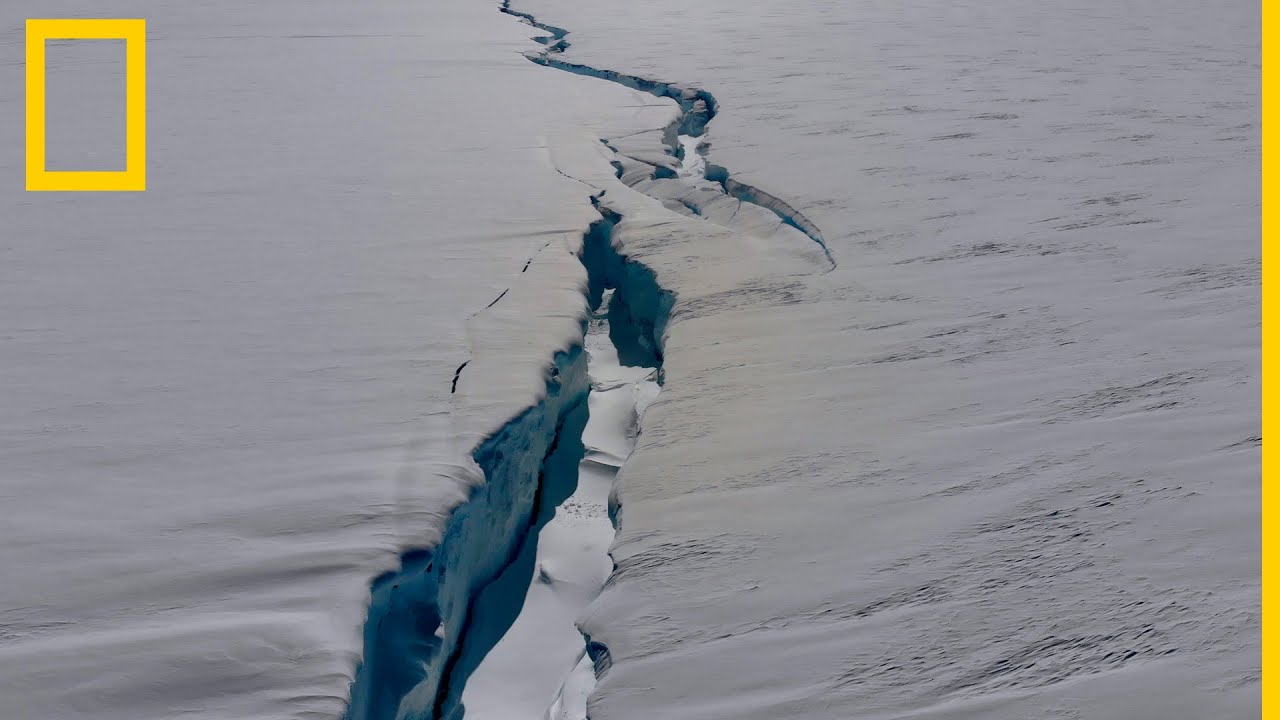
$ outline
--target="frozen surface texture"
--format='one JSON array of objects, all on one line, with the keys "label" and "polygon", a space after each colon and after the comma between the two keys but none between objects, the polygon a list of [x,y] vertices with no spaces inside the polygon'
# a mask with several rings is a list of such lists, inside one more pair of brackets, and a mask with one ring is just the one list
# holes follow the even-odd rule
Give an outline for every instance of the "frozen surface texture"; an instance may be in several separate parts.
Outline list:
[{"label": "frozen surface texture", "polygon": [[[0,499],[0,715],[7,720],[118,720],[336,718],[343,714],[362,653],[361,636],[372,582],[446,536],[445,519],[482,481],[476,448],[528,409],[530,425],[507,426],[511,467],[523,479],[542,458],[548,437],[517,438],[513,430],[556,423],[541,415],[555,357],[581,344],[586,274],[575,256],[593,212],[584,186],[554,172],[545,137],[602,107],[661,126],[670,110],[619,88],[580,98],[576,79],[525,62],[527,31],[490,5],[462,0],[356,3],[345,0],[169,1],[9,0],[0,8],[0,192]],[[23,192],[23,19],[107,14],[149,20],[150,189],[144,194],[27,194]],[[118,67],[78,73],[71,44],[51,56],[60,93],[50,103],[60,138],[76,134],[76,98],[91,104],[110,95],[91,86],[120,76]],[[522,519],[515,512],[494,521],[493,548],[472,566],[477,583],[500,559]],[[83,121],[122,127],[118,102],[84,109]],[[95,147],[72,149],[65,161],[94,160]]]},{"label": "frozen surface texture", "polygon": [[[617,570],[584,626],[612,657],[591,701],[591,718],[1256,717],[1258,712],[1258,385],[1257,4],[1174,3],[728,3],[530,0],[515,7],[571,31],[563,61],[710,91],[719,104],[705,137],[710,162],[791,203],[819,226],[839,267],[823,274],[786,264],[783,245],[715,233],[708,219],[682,214],[595,177],[623,218],[617,240],[677,296],[665,344],[666,384],[616,490],[625,512],[613,552]],[[575,175],[579,160],[560,156],[561,169]]]},{"label": "frozen surface texture", "polygon": [[[546,41],[486,0],[120,1],[110,13],[150,20],[150,191],[139,195],[24,195],[21,122],[0,123],[0,386],[0,497],[0,691],[6,719],[422,718],[456,711],[464,680],[512,609],[500,581],[517,564],[546,477],[573,463],[583,390],[583,330],[602,275],[627,296],[608,317],[621,363],[662,366],[664,386],[610,495],[615,569],[581,621],[599,678],[587,704],[592,720],[839,718],[1241,718],[1258,716],[1258,387],[1257,4],[1203,3],[728,2],[520,0],[513,8],[557,28]],[[102,14],[90,0],[17,0],[0,9],[0,105],[21,107],[23,18]],[[588,257],[583,232],[603,214],[613,228],[604,257]],[[555,713],[589,690],[577,673]]]}]

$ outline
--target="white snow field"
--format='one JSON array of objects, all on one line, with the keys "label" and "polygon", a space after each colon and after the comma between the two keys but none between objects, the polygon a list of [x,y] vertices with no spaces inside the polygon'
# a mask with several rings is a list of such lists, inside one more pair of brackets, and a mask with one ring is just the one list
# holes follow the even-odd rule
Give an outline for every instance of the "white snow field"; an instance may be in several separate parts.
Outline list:
[{"label": "white snow field", "polygon": [[[623,216],[614,238],[676,298],[664,348],[666,382],[616,490],[622,509],[613,577],[583,627],[610,655],[589,706],[591,718],[1247,718],[1259,716],[1258,507],[1258,72],[1257,3],[782,2],[770,4],[529,0],[513,7],[570,32],[554,64],[581,73],[587,67],[709,91],[719,109],[707,128],[708,162],[787,202],[819,229],[838,267],[800,260],[796,234],[757,239],[708,230],[726,215],[678,218],[598,171],[590,180],[608,191],[603,202]],[[599,164],[558,155],[561,170],[581,178]],[[640,180],[633,186],[654,195],[662,182]]]},{"label": "white snow field", "polygon": [[[274,1],[17,0],[0,8],[0,176],[0,498],[0,715],[7,719],[506,718],[570,719],[1239,718],[1258,716],[1258,176],[1256,4],[1153,3],[731,2],[513,0],[505,15],[490,0]],[[107,14],[149,19],[150,188],[144,195],[22,193],[22,19]],[[75,137],[76,99],[101,100],[102,56],[55,42],[56,82],[86,85],[50,98],[59,137]],[[588,312],[607,299],[608,344]],[[110,156],[80,145],[62,158]]]},{"label": "white snow field", "polygon": [[[0,219],[0,715],[4,720],[334,718],[344,715],[358,664],[371,580],[398,567],[402,551],[436,546],[450,511],[482,477],[471,455],[478,443],[544,396],[554,355],[580,343],[586,275],[574,254],[594,213],[585,187],[554,171],[545,135],[574,125],[597,104],[622,118],[667,117],[658,100],[615,87],[586,93],[581,80],[524,61],[528,30],[490,4],[458,0],[353,3],[346,0],[190,1],[7,0],[0,8]],[[23,189],[23,23],[27,17],[146,17],[149,31],[149,189],[143,194],[27,194]],[[76,139],[75,113],[123,126],[120,103],[96,85],[123,86],[100,48],[50,42],[50,133]],[[59,153],[59,170],[118,151],[82,143]],[[518,534],[500,525],[486,537],[498,563]],[[527,441],[540,459],[548,438]]]}]

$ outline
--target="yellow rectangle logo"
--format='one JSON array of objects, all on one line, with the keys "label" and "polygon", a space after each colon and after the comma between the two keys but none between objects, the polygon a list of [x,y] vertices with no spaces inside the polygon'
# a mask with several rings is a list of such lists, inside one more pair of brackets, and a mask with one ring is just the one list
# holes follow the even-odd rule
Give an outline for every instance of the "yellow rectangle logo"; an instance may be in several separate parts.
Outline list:
[{"label": "yellow rectangle logo", "polygon": [[[146,184],[146,21],[142,19],[29,19],[26,23],[26,190],[31,191],[89,192],[108,191],[145,191]],[[46,43],[48,39],[93,40],[124,40],[126,47],[126,162],[124,171],[47,171],[46,157]]]}]

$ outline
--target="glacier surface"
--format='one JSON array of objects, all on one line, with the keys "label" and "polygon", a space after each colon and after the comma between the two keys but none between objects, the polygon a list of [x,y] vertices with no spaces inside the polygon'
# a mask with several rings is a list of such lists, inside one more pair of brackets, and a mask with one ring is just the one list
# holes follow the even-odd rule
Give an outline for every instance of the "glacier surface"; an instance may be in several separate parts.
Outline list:
[{"label": "glacier surface", "polygon": [[[488,3],[450,2],[116,2],[110,14],[149,20],[149,190],[141,194],[29,194],[23,192],[23,21],[30,17],[94,17],[107,11],[86,0],[21,0],[0,6],[0,101],[15,121],[0,123],[0,211],[6,223],[0,265],[0,493],[6,505],[0,531],[0,691],[6,719],[325,718],[344,716],[361,663],[371,584],[439,547],[452,511],[485,484],[475,452],[518,417],[532,417],[554,383],[553,357],[580,354],[587,274],[576,257],[586,225],[598,218],[582,185],[556,172],[549,159],[548,134],[590,123],[609,128],[647,117],[660,126],[672,110],[624,89],[587,95],[573,78],[525,62],[528,32]],[[108,97],[122,75],[99,50],[51,42],[50,139],[81,138],[58,165],[109,162],[111,151],[88,141],[108,134],[83,123],[122,127],[119,103],[80,108]],[[477,574],[500,560],[487,555],[476,560]],[[518,516],[494,521],[513,535]],[[534,453],[547,441],[539,434],[525,444]]]},{"label": "glacier surface", "polygon": [[[1256,717],[1258,713],[1258,164],[1256,3],[937,3],[644,3],[529,0],[516,8],[571,31],[562,62],[712,92],[718,110],[704,137],[709,165],[797,209],[817,227],[838,266],[826,273],[795,264],[795,244],[741,229],[731,242],[712,239],[728,220],[651,204],[664,177],[629,184],[642,198],[594,177],[622,221],[618,241],[677,296],[665,344],[665,386],[616,490],[625,513],[612,555],[618,568],[582,626],[611,652],[589,707],[593,718],[960,717]],[[559,167],[578,178],[582,162],[563,153]]]},{"label": "glacier surface", "polygon": [[[7,224],[0,288],[0,431],[6,513],[0,541],[0,603],[0,695],[13,718],[419,718],[541,713],[563,718],[1256,717],[1258,712],[1257,4],[905,2],[702,3],[539,0],[418,2],[118,2],[112,11],[150,19],[152,188],[143,195],[23,195],[21,125],[0,124],[1,201]],[[613,570],[570,634],[563,623],[594,591],[541,615],[535,567],[570,555],[546,499],[575,485],[598,505],[602,479],[574,467],[586,456],[628,457],[609,493]],[[638,436],[588,392],[614,355],[585,329],[609,289],[609,342],[621,365],[661,367],[662,393],[647,406]],[[21,19],[98,12],[86,0],[17,1],[0,10],[0,102],[21,106]],[[556,615],[561,692],[528,702],[515,679],[546,660],[520,633]]]}]

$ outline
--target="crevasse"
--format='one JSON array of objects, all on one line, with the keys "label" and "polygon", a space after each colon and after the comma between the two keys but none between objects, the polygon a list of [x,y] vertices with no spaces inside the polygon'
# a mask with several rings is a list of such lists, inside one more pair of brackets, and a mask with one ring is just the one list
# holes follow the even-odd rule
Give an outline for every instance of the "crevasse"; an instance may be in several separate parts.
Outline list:
[{"label": "crevasse", "polygon": [[[704,136],[707,126],[719,111],[719,103],[711,93],[705,90],[567,61],[559,56],[570,47],[567,30],[541,22],[531,14],[514,10],[509,0],[503,0],[500,10],[550,35],[533,38],[545,46],[541,51],[524,54],[531,62],[579,75],[606,80],[630,88],[675,101],[681,110],[677,120],[664,132],[669,154],[682,159],[687,151],[702,152],[702,144],[695,140]],[[702,178],[718,185],[722,193],[741,202],[761,207],[777,216],[780,221],[803,234],[819,246],[833,269],[837,265],[819,228],[800,211],[777,196],[732,178],[727,168],[709,163],[704,160],[695,165],[700,169]],[[670,168],[653,167],[651,178],[669,178],[672,174]],[[686,168],[694,167],[695,163],[684,162]],[[627,184],[636,185],[634,179]]]},{"label": "crevasse", "polygon": [[[582,342],[588,322],[584,314],[578,344],[555,357],[543,401],[511,420],[472,453],[486,479],[454,513],[442,540],[433,550],[404,553],[400,569],[375,580],[365,633],[363,662],[353,685],[347,720],[457,720],[463,713],[462,695],[468,679],[519,616],[536,565],[538,535],[554,516],[556,506],[574,494],[588,413],[589,380]],[[834,263],[816,226],[782,199],[732,179],[726,169],[706,162],[702,138],[719,105],[707,91],[567,62],[557,56],[569,47],[566,30],[538,22],[532,15],[512,10],[508,0],[499,9],[546,32],[540,52],[526,55],[533,63],[606,80],[677,102],[682,112],[662,136],[668,153],[679,159],[684,178],[671,168],[650,167],[632,157],[613,161],[620,180],[642,191],[655,191],[652,182],[663,181],[710,187],[709,192],[767,211],[820,246],[832,267]],[[585,233],[579,257],[588,273],[587,307],[607,312],[608,334],[621,365],[654,368],[657,382],[662,382],[663,338],[675,297],[659,286],[652,270],[623,256],[613,244],[613,229],[623,219],[600,200],[603,193],[591,198],[601,217]],[[580,673],[571,677],[550,711],[555,716],[575,716],[566,703],[580,701],[585,684]],[[597,677],[611,665],[608,647],[584,637],[584,647]],[[615,527],[621,524],[622,510],[611,495],[609,513]],[[699,205],[686,203],[685,207],[699,215]],[[628,173],[627,162],[642,171]]]},{"label": "crevasse", "polygon": [[[375,580],[364,635],[364,658],[352,687],[347,720],[419,720],[462,717],[462,692],[471,674],[517,618],[535,570],[538,536],[563,501],[574,493],[584,449],[582,436],[588,417],[587,356],[581,343],[555,357],[543,400],[513,419],[477,447],[472,454],[486,479],[453,514],[441,541],[432,551],[416,550],[403,554],[400,569]],[[657,285],[652,272],[620,255],[613,245],[612,230],[621,218],[593,199],[603,216],[585,233],[579,257],[588,272],[587,302],[593,309],[601,306],[608,292],[609,335],[624,365],[660,367],[662,334],[674,299]],[[597,668],[607,661],[607,649],[587,644]],[[617,523],[618,508],[610,507],[610,516]]]}]

